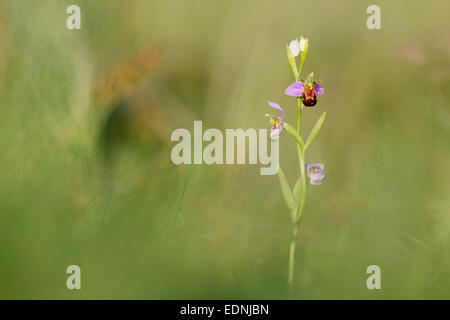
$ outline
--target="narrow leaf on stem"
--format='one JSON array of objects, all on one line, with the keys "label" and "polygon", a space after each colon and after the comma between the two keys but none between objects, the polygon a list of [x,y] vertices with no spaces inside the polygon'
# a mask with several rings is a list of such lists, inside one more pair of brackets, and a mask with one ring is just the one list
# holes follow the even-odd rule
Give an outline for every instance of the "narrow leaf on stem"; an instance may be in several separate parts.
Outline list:
[{"label": "narrow leaf on stem", "polygon": [[302,191],[302,179],[303,178],[299,177],[294,187],[293,192],[293,196],[297,206],[297,208],[300,200],[300,199]]},{"label": "narrow leaf on stem", "polygon": [[282,167],[279,167],[278,174],[280,182],[281,188],[286,204],[287,204],[292,218],[294,218],[293,216],[295,207],[295,203],[294,198],[291,191],[285,176],[281,168]]},{"label": "narrow leaf on stem", "polygon": [[326,111],[323,112],[323,113],[316,123],[311,131],[310,135],[309,135],[305,145],[304,150],[306,151],[308,148],[312,143],[319,133],[325,119],[326,115]]},{"label": "narrow leaf on stem", "polygon": [[288,132],[297,142],[300,145],[301,149],[302,151],[304,147],[304,143],[303,140],[299,135],[295,129],[286,122],[284,120],[283,125],[283,126],[286,132]]}]

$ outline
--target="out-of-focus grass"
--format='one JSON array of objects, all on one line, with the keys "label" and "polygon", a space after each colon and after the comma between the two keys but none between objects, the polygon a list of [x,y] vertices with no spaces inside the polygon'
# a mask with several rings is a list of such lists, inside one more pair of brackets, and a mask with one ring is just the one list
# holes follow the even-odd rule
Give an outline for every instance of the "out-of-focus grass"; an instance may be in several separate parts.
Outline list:
[{"label": "out-of-focus grass", "polygon": [[[105,2],[75,1],[82,9],[82,31],[70,31],[65,28],[66,7],[74,2],[50,0],[38,2],[5,0],[0,5],[0,298],[346,298],[450,298],[449,140],[450,136],[449,87],[450,26],[448,20],[449,10],[436,1],[403,4],[379,0],[382,11],[382,31],[368,31],[365,26],[367,1],[340,1],[338,6],[327,1],[278,3],[271,1],[111,1]],[[260,176],[258,166],[193,166],[186,181],[187,167],[177,167],[170,163],[170,131],[179,126],[192,129],[194,119],[202,119],[204,127],[225,128],[266,128],[267,98],[278,102],[285,107],[288,121],[294,122],[295,103],[282,92],[292,79],[284,56],[286,42],[301,34],[310,37],[310,52],[303,72],[314,71],[326,89],[316,108],[305,113],[305,133],[325,108],[328,112],[327,120],[307,160],[325,163],[329,178],[323,186],[310,188],[300,233],[294,289],[290,291],[286,285],[290,220],[279,190],[277,177]],[[162,53],[162,61],[122,97],[124,106],[101,107],[93,97],[95,84],[111,70],[150,45]],[[294,143],[285,136],[281,143],[281,162],[291,184],[297,171]],[[65,288],[66,266],[77,263],[82,269],[82,291],[70,291]],[[365,286],[367,265],[378,264],[382,271],[382,290],[369,291]],[[144,131],[136,118],[150,125]],[[114,147],[105,154],[105,145]]]}]

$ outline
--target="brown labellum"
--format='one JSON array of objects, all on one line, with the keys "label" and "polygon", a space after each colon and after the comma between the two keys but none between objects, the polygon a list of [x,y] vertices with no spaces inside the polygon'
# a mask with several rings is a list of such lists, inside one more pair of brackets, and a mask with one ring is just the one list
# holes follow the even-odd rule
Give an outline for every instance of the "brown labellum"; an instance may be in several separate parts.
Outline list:
[{"label": "brown labellum", "polygon": [[305,90],[302,95],[303,99],[303,104],[308,107],[312,107],[316,105],[317,101],[316,93],[312,90]]}]

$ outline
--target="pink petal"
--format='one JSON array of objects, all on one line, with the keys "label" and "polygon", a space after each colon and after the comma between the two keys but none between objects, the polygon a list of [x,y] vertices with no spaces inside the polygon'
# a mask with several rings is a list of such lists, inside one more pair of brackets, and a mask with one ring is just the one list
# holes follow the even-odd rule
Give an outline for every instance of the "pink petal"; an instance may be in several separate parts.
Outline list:
[{"label": "pink petal", "polygon": [[268,103],[271,107],[280,111],[281,113],[281,114],[280,118],[283,119],[284,117],[284,112],[280,105],[274,102],[268,101]]},{"label": "pink petal", "polygon": [[320,84],[316,83],[314,85],[314,90],[316,93],[316,95],[322,95],[324,93],[324,89],[323,88]]},{"label": "pink petal", "polygon": [[312,164],[307,164],[306,166],[306,170],[309,171],[309,169],[313,168],[317,168],[321,171],[325,170],[324,169],[324,164],[322,163],[310,163]]},{"label": "pink petal", "polygon": [[291,96],[298,97],[302,96],[304,89],[304,83],[302,82],[296,82],[292,84],[285,90],[285,94]]}]

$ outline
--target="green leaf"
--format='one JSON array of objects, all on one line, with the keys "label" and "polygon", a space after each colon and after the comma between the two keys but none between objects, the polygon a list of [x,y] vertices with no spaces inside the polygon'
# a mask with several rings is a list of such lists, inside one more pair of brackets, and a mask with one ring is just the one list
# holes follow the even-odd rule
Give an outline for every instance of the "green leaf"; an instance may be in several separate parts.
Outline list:
[{"label": "green leaf", "polygon": [[281,168],[282,167],[279,167],[278,174],[282,192],[286,203],[287,204],[291,214],[292,215],[295,207],[295,203],[294,198],[291,191],[285,176]]},{"label": "green leaf", "polygon": [[302,178],[300,177],[297,181],[295,185],[293,190],[293,194],[294,200],[298,207],[302,191]]},{"label": "green leaf", "polygon": [[283,122],[283,127],[287,133],[288,132],[300,145],[302,151],[304,147],[304,143],[302,139],[294,128],[284,121]]},{"label": "green leaf", "polygon": [[326,113],[326,111],[325,110],[314,126],[306,142],[306,143],[304,148],[305,152],[312,143],[318,134],[322,126],[325,119]]}]

